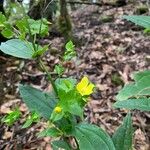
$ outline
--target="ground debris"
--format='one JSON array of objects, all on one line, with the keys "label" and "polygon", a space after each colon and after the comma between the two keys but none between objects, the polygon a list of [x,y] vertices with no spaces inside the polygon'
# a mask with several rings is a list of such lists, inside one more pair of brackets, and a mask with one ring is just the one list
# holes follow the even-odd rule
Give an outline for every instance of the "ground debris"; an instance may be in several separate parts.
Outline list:
[{"label": "ground debris", "polygon": [[[130,3],[122,7],[112,7],[106,6],[102,7],[94,6],[84,6],[80,9],[71,13],[72,18],[74,25],[73,31],[77,41],[79,40],[77,47],[78,58],[73,63],[69,62],[64,65],[66,69],[65,76],[73,76],[80,80],[83,75],[88,75],[91,81],[96,84],[96,92],[92,95],[91,100],[85,110],[85,120],[91,123],[94,123],[106,130],[112,135],[117,128],[121,123],[123,118],[127,112],[126,110],[116,110],[111,107],[115,101],[115,96],[122,87],[123,85],[132,81],[131,73],[135,71],[141,71],[146,69],[150,69],[150,63],[149,59],[150,53],[150,43],[149,36],[144,35],[142,29],[137,27],[133,24],[122,19],[123,14],[134,14],[135,3]],[[26,106],[19,99],[17,86],[20,79],[22,84],[29,84],[39,89],[46,91],[52,90],[50,84],[45,81],[46,77],[44,73],[41,70],[37,69],[37,63],[33,61],[25,62],[21,62],[18,64],[23,64],[20,68],[20,70],[13,64],[14,60],[8,60],[6,64],[3,57],[3,67],[0,68],[2,74],[3,86],[3,96],[6,101],[1,107],[0,113],[0,117],[2,117],[11,110],[14,106],[19,105],[19,108],[23,115],[20,121],[19,121],[9,128],[4,124],[0,124],[0,149],[12,150],[16,149],[31,150],[51,150],[49,144],[51,138],[37,139],[36,134],[43,129],[43,122],[39,125],[34,125],[28,129],[21,129],[21,126],[25,119],[28,113]],[[135,145],[135,150],[150,150],[149,140],[150,142],[150,117],[149,113],[136,111],[132,113],[134,126],[136,128],[134,141]],[[64,41],[62,37],[56,37],[52,39],[45,39],[40,43],[52,43],[52,51],[47,52],[43,59],[50,71],[53,71],[54,65],[60,63],[60,56],[63,52],[62,48]],[[110,15],[114,18],[110,21],[105,23],[101,20],[101,16],[108,16]],[[121,82],[116,83],[114,79],[119,79]]]}]

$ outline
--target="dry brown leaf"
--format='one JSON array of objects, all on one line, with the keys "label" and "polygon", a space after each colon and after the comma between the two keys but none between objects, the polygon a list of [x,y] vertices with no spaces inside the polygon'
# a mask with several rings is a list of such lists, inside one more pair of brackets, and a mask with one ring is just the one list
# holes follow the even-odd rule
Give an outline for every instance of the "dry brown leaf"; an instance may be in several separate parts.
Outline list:
[{"label": "dry brown leaf", "polygon": [[11,138],[13,134],[14,133],[8,131],[4,133],[3,139],[6,139],[4,140]]}]

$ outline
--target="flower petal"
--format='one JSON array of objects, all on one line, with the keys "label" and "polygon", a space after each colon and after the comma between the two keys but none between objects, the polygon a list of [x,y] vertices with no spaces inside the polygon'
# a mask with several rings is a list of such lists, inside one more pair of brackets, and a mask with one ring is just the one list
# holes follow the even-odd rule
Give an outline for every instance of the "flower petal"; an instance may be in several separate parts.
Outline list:
[{"label": "flower petal", "polygon": [[89,95],[93,93],[93,90],[95,86],[93,85],[95,84],[90,83],[86,88],[85,90],[84,88],[84,93],[81,94],[84,95],[82,94],[86,95]]},{"label": "flower petal", "polygon": [[82,89],[83,89],[88,86],[89,82],[88,78],[86,77],[87,76],[83,77],[81,81],[78,83],[76,87],[79,93],[81,93]]}]

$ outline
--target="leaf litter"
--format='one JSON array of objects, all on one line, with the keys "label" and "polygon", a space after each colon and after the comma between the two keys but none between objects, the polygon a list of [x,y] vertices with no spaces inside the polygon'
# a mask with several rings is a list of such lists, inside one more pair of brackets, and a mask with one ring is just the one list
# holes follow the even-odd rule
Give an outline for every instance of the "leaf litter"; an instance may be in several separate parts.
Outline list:
[{"label": "leaf litter", "polygon": [[[78,58],[72,62],[63,63],[66,69],[64,76],[73,76],[80,80],[85,74],[89,77],[91,81],[95,83],[97,88],[92,96],[90,101],[85,109],[85,120],[91,123],[94,123],[100,126],[105,130],[112,134],[121,123],[127,112],[126,110],[115,110],[112,106],[115,101],[115,96],[125,83],[126,84],[132,81],[131,74],[135,71],[141,71],[146,69],[150,69],[150,58],[149,60],[150,52],[150,37],[144,35],[142,30],[137,27],[133,24],[122,19],[122,14],[133,14],[135,6],[131,3],[121,7],[113,7],[105,6],[101,7],[95,6],[84,6],[75,11],[71,12],[71,15],[74,26],[73,31],[76,43],[75,42],[76,48],[78,54]],[[36,139],[36,134],[44,128],[45,124],[42,122],[35,124],[30,129],[22,129],[21,126],[23,124],[28,113],[26,106],[20,100],[17,87],[21,79],[21,83],[30,84],[37,88],[47,91],[51,90],[52,87],[45,81],[45,74],[37,69],[37,63],[33,61],[26,62],[21,60],[19,61],[13,58],[8,58],[6,63],[4,56],[0,61],[2,67],[0,68],[1,74],[0,80],[3,88],[1,89],[2,93],[0,95],[5,101],[1,103],[0,116],[1,118],[3,116],[13,108],[18,105],[22,115],[21,119],[15,123],[12,127],[8,127],[2,123],[0,125],[0,149],[23,149],[25,150],[30,149],[34,150],[35,149],[51,150],[51,147],[49,146],[50,138]],[[150,132],[149,125],[150,127],[150,116],[148,112],[133,111],[133,123],[135,128],[134,141],[136,150],[149,150]],[[53,71],[54,65],[60,63],[60,53],[62,53],[62,48],[64,41],[62,37],[55,37],[44,39],[40,42],[44,44],[48,43],[52,43],[52,50],[46,54],[43,58],[50,71]],[[114,18],[109,22],[104,23],[101,16],[107,16],[110,15]]]}]

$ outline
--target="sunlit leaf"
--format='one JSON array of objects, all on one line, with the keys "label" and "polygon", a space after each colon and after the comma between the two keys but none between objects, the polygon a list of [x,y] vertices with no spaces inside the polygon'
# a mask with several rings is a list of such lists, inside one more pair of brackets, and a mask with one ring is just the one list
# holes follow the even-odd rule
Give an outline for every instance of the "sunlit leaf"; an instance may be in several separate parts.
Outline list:
[{"label": "sunlit leaf", "polygon": [[64,71],[64,67],[61,65],[55,65],[54,72],[58,74],[58,75],[62,75]]},{"label": "sunlit leaf", "polygon": [[2,118],[2,122],[3,122],[10,126],[12,125],[20,118],[21,114],[20,110],[17,108],[15,110],[11,111],[5,116]]},{"label": "sunlit leaf", "polygon": [[77,55],[76,54],[74,47],[75,47],[75,46],[72,41],[70,41],[66,44],[65,48],[66,48],[64,56],[64,60],[70,60]]}]

